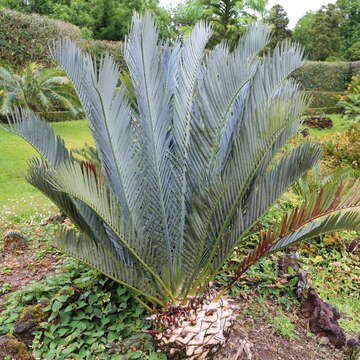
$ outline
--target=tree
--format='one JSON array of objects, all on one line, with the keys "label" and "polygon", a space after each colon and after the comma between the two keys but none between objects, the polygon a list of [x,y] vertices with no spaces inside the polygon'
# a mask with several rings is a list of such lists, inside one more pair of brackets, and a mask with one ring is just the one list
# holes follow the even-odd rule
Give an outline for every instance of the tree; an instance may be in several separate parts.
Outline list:
[{"label": "tree", "polygon": [[[1,0],[1,5],[21,12],[30,13],[37,13],[43,15],[48,15],[51,10],[51,1],[47,0]],[[62,0],[59,1],[62,2]]]},{"label": "tree", "polygon": [[41,112],[56,109],[67,109],[76,113],[79,105],[78,100],[71,84],[68,78],[64,76],[62,72],[54,68],[44,68],[35,63],[30,63],[18,74],[8,68],[0,67],[0,113],[7,116],[16,107],[21,106],[25,106],[36,112]]},{"label": "tree", "polygon": [[284,9],[281,5],[275,5],[270,9],[269,13],[265,18],[265,22],[272,26],[272,38],[269,46],[272,50],[280,42],[286,39],[290,39],[292,36],[291,30],[287,29],[289,22],[286,11]]},{"label": "tree", "polygon": [[234,277],[226,287],[218,292],[210,289],[209,284],[236,246],[243,244],[258,220],[281,194],[320,159],[320,145],[304,143],[287,152],[281,151],[288,140],[295,135],[301,123],[301,116],[308,102],[295,80],[289,79],[289,75],[303,64],[301,47],[285,43],[274,49],[273,54],[263,58],[256,56],[267,44],[270,32],[265,25],[252,25],[231,54],[224,42],[205,57],[205,47],[212,34],[210,28],[204,23],[197,24],[187,41],[170,46],[158,41],[158,32],[151,16],[147,12],[142,18],[135,14],[124,52],[136,102],[128,98],[128,91],[122,86],[118,87],[119,72],[110,56],[104,57],[99,70],[87,55],[68,40],[59,41],[52,50],[53,56],[71,79],[87,114],[101,164],[75,160],[49,126],[27,109],[15,112],[12,130],[31,142],[44,158],[31,161],[27,180],[44,193],[67,214],[81,232],[62,228],[55,243],[66,252],[92,266],[130,289],[141,303],[154,313],[155,334],[161,345],[166,345],[172,355],[185,348],[186,354],[197,360],[222,343],[223,331],[228,329],[234,316],[232,305],[223,294],[243,272],[262,256],[302,240],[311,239],[325,232],[346,228],[360,230],[360,187],[350,182],[324,189],[316,197],[312,193],[301,207],[285,217],[282,223],[262,235],[259,245],[243,259]]},{"label": "tree", "polygon": [[269,2],[269,0],[246,0],[245,4],[246,8],[253,10],[260,18],[264,18],[267,14],[267,6]]},{"label": "tree", "polygon": [[174,25],[175,32],[181,35],[186,35],[190,33],[195,24],[203,18],[204,14],[204,8],[200,0],[186,0],[186,1],[179,3],[174,10],[172,17],[172,21]]},{"label": "tree", "polygon": [[358,41],[354,43],[349,47],[346,52],[346,59],[352,61],[360,61],[360,41]]},{"label": "tree", "polygon": [[266,5],[268,1],[260,0],[251,0],[247,1],[241,0],[200,0],[204,8],[202,19],[209,21],[212,25],[215,32],[209,42],[209,46],[213,47],[220,42],[224,40],[227,41],[231,50],[235,46],[241,35],[246,31],[246,26],[257,19],[256,15],[252,14],[256,12],[260,14],[264,14]]},{"label": "tree", "polygon": [[329,4],[326,6],[321,7],[321,9],[314,13],[310,12],[300,19],[295,28],[294,33],[294,39],[304,46],[307,57],[311,60],[324,61],[331,56],[342,57],[343,37],[341,33],[340,27],[344,19],[342,11],[335,4]]},{"label": "tree", "polygon": [[339,8],[342,12],[344,16],[344,19],[340,27],[341,33],[344,38],[344,49],[347,54],[347,59],[353,61],[360,60],[360,56],[358,54],[358,50],[360,42],[360,0],[338,0],[336,3]]},{"label": "tree", "polygon": [[269,0],[187,0],[176,7],[173,16],[173,21],[176,31],[182,35],[185,35],[189,33],[197,21],[202,20],[209,21],[212,25],[214,32],[212,37],[209,42],[208,47],[212,48],[222,40],[226,40],[231,48],[233,48],[250,23],[258,19],[256,15],[260,17],[264,16],[266,12],[266,6]]},{"label": "tree", "polygon": [[244,29],[243,24],[241,24],[241,18],[243,7],[243,3],[236,0],[203,0],[202,3],[204,7],[204,18],[210,22],[214,29],[214,33],[210,41],[210,47],[212,47],[219,43],[220,41],[225,40],[232,46],[238,41],[241,34]]},{"label": "tree", "polygon": [[3,6],[19,11],[30,13],[34,12],[39,14],[69,22],[80,27],[86,36],[93,35],[94,38],[108,40],[123,40],[128,32],[133,11],[143,12],[147,9],[154,15],[159,24],[162,37],[170,36],[170,18],[166,11],[160,8],[157,0],[128,0],[46,0],[1,0]]}]

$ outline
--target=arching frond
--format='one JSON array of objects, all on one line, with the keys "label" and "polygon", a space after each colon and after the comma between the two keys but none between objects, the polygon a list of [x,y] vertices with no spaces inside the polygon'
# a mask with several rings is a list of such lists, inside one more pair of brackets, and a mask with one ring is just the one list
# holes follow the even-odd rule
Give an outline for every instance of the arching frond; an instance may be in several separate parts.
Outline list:
[{"label": "arching frond", "polygon": [[14,111],[11,123],[10,124],[10,130],[16,133],[33,146],[40,154],[52,167],[56,167],[63,162],[70,159],[71,155],[64,145],[64,141],[59,137],[55,135],[51,127],[37,115],[28,109],[23,109],[19,108]]},{"label": "arching frond", "polygon": [[125,249],[126,253],[130,255],[132,259],[139,263],[145,272],[157,279],[166,292],[168,291],[167,287],[163,283],[159,275],[167,266],[163,263],[159,263],[156,252],[160,259],[168,254],[160,247],[166,245],[156,238],[156,242],[144,241],[144,235],[141,229],[135,229],[132,224],[122,216],[122,209],[116,201],[115,195],[112,192],[92,171],[84,171],[80,164],[76,163],[65,163],[60,166],[50,176],[49,180],[57,190],[63,191],[72,197],[82,202],[88,207],[93,210],[112,232],[115,236],[118,245]]},{"label": "arching frond", "polygon": [[112,58],[106,55],[102,60],[98,72],[91,56],[87,54],[83,54],[79,48],[68,40],[64,40],[57,43],[52,49],[52,55],[71,79],[82,105],[90,122],[90,127],[98,149],[107,178],[114,192],[118,198],[125,213],[128,213],[128,202],[125,195],[123,184],[123,175],[120,170],[121,162],[120,155],[117,149],[118,144],[126,137],[132,137],[129,135],[130,113],[130,106],[125,98],[123,88],[116,92],[117,81],[119,76],[119,72]]},{"label": "arching frond", "polygon": [[249,229],[270,207],[294,182],[317,163],[320,157],[321,152],[319,146],[311,143],[306,143],[295,148],[281,157],[277,164],[263,173],[261,173],[254,179],[253,183],[241,208],[244,212],[237,214],[238,218],[233,221],[229,235],[230,238],[220,242],[219,247],[214,263],[214,269],[218,269],[222,265],[224,261],[231,253],[234,247],[238,244],[242,237]]},{"label": "arching frond", "polygon": [[279,225],[271,228],[267,231],[260,234],[261,240],[258,246],[248,254],[238,267],[237,274],[229,285],[230,286],[251,266],[263,256],[269,253],[274,252],[301,241],[310,240],[324,233],[338,231],[347,229],[360,230],[360,183],[352,180],[347,180],[337,185],[329,184],[323,188],[317,193],[309,193],[302,206],[296,208],[285,216]]},{"label": "arching frond", "polygon": [[72,230],[62,230],[56,240],[56,245],[66,253],[92,267],[138,294],[144,296],[155,304],[165,306],[157,297],[156,286],[151,278],[145,276],[141,269],[123,263],[121,259],[116,257],[113,253],[101,245],[97,244],[83,234],[77,234]]}]

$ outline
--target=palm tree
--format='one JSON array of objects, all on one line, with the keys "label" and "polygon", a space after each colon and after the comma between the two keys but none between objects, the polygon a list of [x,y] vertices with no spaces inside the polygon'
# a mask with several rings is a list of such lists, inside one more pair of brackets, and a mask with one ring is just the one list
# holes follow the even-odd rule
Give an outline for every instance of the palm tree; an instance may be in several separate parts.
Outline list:
[{"label": "palm tree", "polygon": [[[280,150],[297,131],[301,116],[308,102],[307,96],[299,91],[299,85],[288,76],[302,64],[302,49],[285,41],[278,45],[272,53],[260,59],[257,55],[269,42],[269,29],[263,25],[252,25],[233,52],[229,53],[227,45],[222,43],[205,57],[205,47],[212,34],[211,28],[201,21],[184,44],[176,42],[172,48],[159,42],[157,28],[149,13],[142,16],[134,14],[131,31],[125,45],[125,57],[136,102],[130,99],[126,86],[116,87],[120,72],[110,56],[104,56],[98,69],[92,59],[68,40],[59,41],[52,49],[53,56],[72,81],[89,120],[100,163],[76,160],[47,124],[32,112],[23,108],[15,112],[12,129],[35,147],[43,157],[31,162],[27,179],[53,201],[70,218],[80,231],[62,230],[55,243],[70,255],[90,265],[131,290],[150,312],[158,330],[154,336],[168,349],[173,359],[183,350],[190,359],[203,359],[215,347],[224,342],[223,331],[229,327],[234,316],[232,302],[224,295],[226,287],[219,292],[208,286],[235,247],[243,242],[255,224],[284,191],[319,160],[320,150],[317,144],[305,143],[283,154]],[[285,217],[280,226],[261,235],[260,245],[244,259],[229,286],[261,256],[325,232],[347,228],[360,229],[360,203],[359,186],[350,181],[324,189],[316,196],[310,195],[302,207]]]},{"label": "palm tree", "polygon": [[269,3],[269,0],[247,0],[246,4],[248,8],[256,12],[260,17],[262,19],[265,17],[268,12],[267,7]]},{"label": "palm tree", "polygon": [[0,113],[4,115],[10,114],[13,108],[17,106],[25,106],[36,112],[48,111],[54,109],[67,109],[75,113],[77,112],[78,100],[69,79],[58,69],[54,68],[45,68],[38,64],[34,63],[28,63],[19,74],[14,72],[8,68],[4,67],[0,67]]},{"label": "palm tree", "polygon": [[201,0],[202,5],[204,6],[203,17],[212,24],[213,34],[208,44],[211,48],[215,45],[222,41],[227,41],[231,50],[235,47],[248,24],[257,20],[257,15],[261,18],[265,17],[268,0],[249,0],[245,1],[233,0]]}]

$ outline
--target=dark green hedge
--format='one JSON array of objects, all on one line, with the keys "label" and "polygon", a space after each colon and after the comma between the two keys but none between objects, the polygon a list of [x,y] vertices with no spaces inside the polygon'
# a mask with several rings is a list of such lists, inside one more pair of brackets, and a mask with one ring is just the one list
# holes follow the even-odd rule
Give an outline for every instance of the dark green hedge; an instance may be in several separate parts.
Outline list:
[{"label": "dark green hedge", "polygon": [[[43,119],[49,122],[58,122],[75,120],[79,120],[84,118],[84,113],[73,114],[71,111],[56,111],[52,112],[42,112],[37,114]],[[4,123],[7,124],[8,122],[8,117],[0,114],[0,123]]]},{"label": "dark green hedge", "polygon": [[337,96],[344,94],[341,92],[318,91],[306,91],[307,94],[311,95],[312,100],[310,106],[312,108],[334,107],[336,107],[338,100]]},{"label": "dark green hedge", "polygon": [[295,71],[293,75],[302,85],[305,90],[310,91],[315,90],[320,91],[337,92],[341,92],[345,91],[352,76],[356,74],[360,69],[360,62],[306,62],[303,67]]},{"label": "dark green hedge", "polygon": [[75,114],[77,115],[74,114],[70,111],[58,111],[54,112],[46,112],[38,113],[39,116],[43,119],[49,122],[58,122],[74,120],[78,120],[84,118],[84,114],[83,113]]},{"label": "dark green hedge", "polygon": [[11,10],[0,8],[0,62],[8,63],[14,66],[21,66],[28,62],[38,62],[49,66],[52,62],[49,53],[48,47],[50,42],[55,39],[62,37],[66,37],[75,40],[79,40],[81,36],[79,28],[71,24],[64,22],[40,16],[36,14],[24,14]]},{"label": "dark green hedge", "polygon": [[2,8],[0,8],[0,63],[8,63],[15,67],[22,66],[28,62],[37,62],[46,65],[54,65],[49,55],[49,44],[55,39],[63,37],[69,38],[77,42],[79,46],[99,59],[103,53],[110,53],[116,60],[119,64],[121,68],[125,69],[125,66],[122,54],[122,43],[118,42],[95,40],[89,40],[81,39],[81,34],[80,30],[77,26],[57,20],[52,19],[35,14],[26,14]]},{"label": "dark green hedge", "polygon": [[100,59],[103,54],[108,53],[113,56],[115,60],[123,71],[127,68],[123,56],[123,46],[122,42],[113,41],[95,40],[80,40],[79,45],[83,50],[93,55],[95,58]]}]

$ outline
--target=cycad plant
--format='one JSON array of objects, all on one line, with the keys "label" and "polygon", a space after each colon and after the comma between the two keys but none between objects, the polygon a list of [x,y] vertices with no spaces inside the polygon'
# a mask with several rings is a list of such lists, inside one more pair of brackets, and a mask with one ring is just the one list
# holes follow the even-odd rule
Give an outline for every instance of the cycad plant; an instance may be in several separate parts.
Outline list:
[{"label": "cycad plant", "polygon": [[75,113],[78,111],[78,100],[69,80],[59,69],[53,68],[47,68],[35,63],[29,63],[18,73],[6,67],[0,67],[0,113],[4,115],[10,114],[14,107],[21,106],[25,106],[36,112],[50,111],[54,109],[67,109]]},{"label": "cycad plant", "polygon": [[[66,148],[62,140],[54,135],[50,127],[27,109],[15,111],[12,129],[33,145],[43,157],[31,161],[27,180],[45,194],[67,214],[80,231],[62,230],[55,242],[65,252],[94,267],[129,289],[154,314],[152,318],[159,326],[156,336],[162,345],[168,345],[172,360],[183,349],[190,358],[205,358],[209,351],[224,341],[223,331],[228,328],[233,318],[233,308],[223,289],[219,292],[209,289],[209,284],[235,247],[243,242],[253,226],[286,189],[318,161],[321,152],[316,144],[305,143],[287,152],[282,151],[283,146],[296,132],[308,100],[299,90],[299,85],[288,76],[302,64],[302,49],[285,41],[277,46],[273,52],[260,58],[258,54],[269,42],[269,29],[263,25],[252,25],[232,53],[224,42],[205,56],[204,49],[213,32],[205,23],[198,23],[185,43],[176,42],[173,46],[159,42],[157,28],[149,13],[142,16],[134,14],[124,54],[132,84],[132,96],[123,84],[118,88],[119,71],[110,56],[104,56],[98,68],[91,57],[66,40],[56,43],[52,49],[53,56],[72,81],[88,117],[100,162],[77,161]],[[346,183],[322,191],[284,219],[278,228],[263,234],[260,244],[244,260],[231,284],[252,264],[265,254],[324,232],[347,228],[360,229],[359,192],[354,183]]]}]

